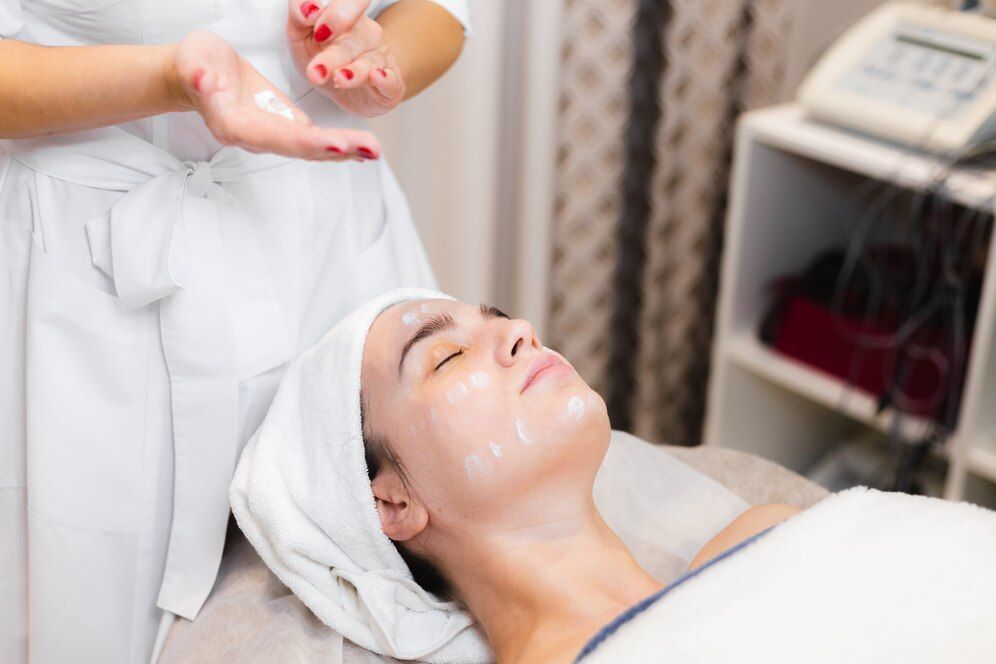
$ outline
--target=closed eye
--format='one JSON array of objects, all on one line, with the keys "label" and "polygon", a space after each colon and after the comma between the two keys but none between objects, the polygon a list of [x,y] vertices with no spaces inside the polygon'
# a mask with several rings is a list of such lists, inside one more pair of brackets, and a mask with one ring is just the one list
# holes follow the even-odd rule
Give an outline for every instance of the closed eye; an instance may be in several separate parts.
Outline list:
[{"label": "closed eye", "polygon": [[461,350],[454,353],[447,357],[436,366],[434,370],[438,371],[440,367],[441,367],[452,359],[462,354],[464,352]]}]

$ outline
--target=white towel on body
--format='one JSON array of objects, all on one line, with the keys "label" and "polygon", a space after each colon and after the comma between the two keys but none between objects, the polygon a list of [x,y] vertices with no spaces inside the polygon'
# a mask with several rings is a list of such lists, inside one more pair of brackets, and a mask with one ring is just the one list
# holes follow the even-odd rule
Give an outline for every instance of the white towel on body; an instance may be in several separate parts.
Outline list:
[{"label": "white towel on body", "polygon": [[970,504],[856,487],[831,496],[739,548],[735,548],[634,607],[605,628],[586,646],[583,664],[711,664],[731,662],[750,664],[872,664],[900,662],[907,664],[982,664],[996,661],[996,566],[996,512]]}]

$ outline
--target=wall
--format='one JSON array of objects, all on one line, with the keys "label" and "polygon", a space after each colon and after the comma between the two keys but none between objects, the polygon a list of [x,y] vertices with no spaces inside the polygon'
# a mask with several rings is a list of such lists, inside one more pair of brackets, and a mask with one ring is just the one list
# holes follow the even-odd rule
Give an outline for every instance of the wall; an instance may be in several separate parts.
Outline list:
[{"label": "wall", "polygon": [[433,87],[372,124],[409,199],[413,214],[443,289],[470,302],[488,301],[516,316],[527,318],[543,330],[546,307],[549,246],[548,232],[552,202],[551,175],[553,166],[560,39],[559,24],[560,0],[471,0],[473,31],[457,64]]},{"label": "wall", "polygon": [[493,267],[495,258],[492,247],[496,233],[496,205],[498,201],[498,158],[501,100],[499,95],[502,72],[503,2],[472,2],[473,36],[468,39],[458,63],[436,84],[389,115],[371,122],[407,196],[416,222],[443,289],[460,298],[475,302],[494,293]]}]

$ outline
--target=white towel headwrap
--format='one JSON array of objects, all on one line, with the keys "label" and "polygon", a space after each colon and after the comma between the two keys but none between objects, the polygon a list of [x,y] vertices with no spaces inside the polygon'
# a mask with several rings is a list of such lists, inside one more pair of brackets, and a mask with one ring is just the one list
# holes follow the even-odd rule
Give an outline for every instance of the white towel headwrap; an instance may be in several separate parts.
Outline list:
[{"label": "white towel headwrap", "polygon": [[381,654],[404,659],[418,659],[439,664],[493,662],[493,653],[471,615],[452,602],[441,602],[419,586],[391,540],[383,533],[367,472],[361,428],[360,377],[364,343],[371,324],[382,311],[396,303],[416,299],[455,299],[442,293],[420,289],[398,289],[375,298],[347,316],[288,368],[266,417],[243,451],[231,486],[230,500],[238,524],[266,564],[322,621],[357,644]]}]

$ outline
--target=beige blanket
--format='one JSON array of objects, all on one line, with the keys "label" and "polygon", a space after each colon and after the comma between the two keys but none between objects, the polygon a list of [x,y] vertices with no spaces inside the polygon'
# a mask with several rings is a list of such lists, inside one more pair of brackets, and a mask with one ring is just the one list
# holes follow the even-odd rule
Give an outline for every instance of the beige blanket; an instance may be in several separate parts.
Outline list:
[{"label": "beige blanket", "polygon": [[[195,621],[179,620],[170,630],[159,660],[160,664],[215,663],[233,664],[238,662],[380,664],[400,661],[371,653],[345,640],[322,623],[270,573],[234,525],[230,524],[229,537],[215,588]],[[769,502],[784,502],[808,508],[827,495],[826,490],[776,464],[746,453],[714,447],[689,448],[665,446],[665,450],[680,460],[724,485],[751,505]],[[651,571],[664,584],[676,578],[684,571],[683,561],[656,559],[657,568]]]}]

